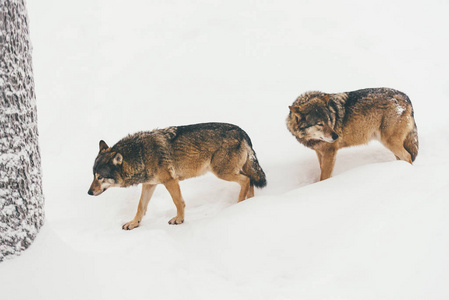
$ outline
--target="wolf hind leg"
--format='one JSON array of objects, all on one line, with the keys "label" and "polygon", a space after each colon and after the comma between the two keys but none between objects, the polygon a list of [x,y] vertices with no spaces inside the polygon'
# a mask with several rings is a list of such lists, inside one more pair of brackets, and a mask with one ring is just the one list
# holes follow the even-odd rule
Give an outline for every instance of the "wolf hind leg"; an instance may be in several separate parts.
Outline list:
[{"label": "wolf hind leg", "polygon": [[413,128],[407,135],[404,140],[403,144],[405,149],[410,153],[412,162],[415,161],[416,157],[418,154],[419,149],[419,145],[417,129],[416,123],[414,123],[414,127]]},{"label": "wolf hind leg", "polygon": [[411,154],[404,148],[404,146],[402,140],[390,139],[386,141],[382,141],[383,144],[391,151],[392,151],[395,156],[397,160],[402,160],[410,163],[411,165],[413,162]]},{"label": "wolf hind leg", "polygon": [[142,184],[142,191],[140,199],[138,206],[137,212],[133,220],[124,224],[121,229],[127,230],[131,230],[139,226],[141,221],[143,217],[146,213],[148,204],[155,190],[156,186],[157,185],[146,184]]},{"label": "wolf hind leg", "polygon": [[[238,202],[240,202],[248,198],[249,198],[248,195],[251,189],[250,184],[250,178],[240,173],[236,174],[229,173],[217,172],[213,170],[213,173],[219,178],[227,181],[236,182],[240,185],[241,189],[238,198]],[[252,193],[254,194],[254,186],[252,189]]]},{"label": "wolf hind leg", "polygon": [[212,168],[212,170],[213,174],[217,176],[219,178],[223,180],[234,182],[236,182],[240,185],[241,189],[238,198],[238,202],[240,202],[248,198],[248,194],[254,194],[254,187],[251,188],[250,179],[249,177],[239,172],[233,172],[233,170],[229,170],[221,168],[220,168],[216,166]]},{"label": "wolf hind leg", "polygon": [[397,159],[406,161],[412,164],[418,154],[418,150],[419,146],[417,132],[416,123],[412,120],[413,123],[409,122],[401,122],[397,125],[393,127],[388,127],[381,132],[381,143],[391,151],[393,152]]},{"label": "wolf hind leg", "polygon": [[238,198],[238,203],[246,199],[250,190],[251,181],[250,177],[241,172],[246,163],[248,155],[246,151],[240,145],[239,147],[222,149],[218,150],[214,155],[211,162],[211,170],[213,174],[219,178],[227,181],[236,182],[240,185],[241,189]]},{"label": "wolf hind leg", "polygon": [[407,162],[411,164],[413,163],[412,158],[409,152],[400,144],[389,144],[387,147],[392,151],[395,156],[397,160],[402,160]]}]

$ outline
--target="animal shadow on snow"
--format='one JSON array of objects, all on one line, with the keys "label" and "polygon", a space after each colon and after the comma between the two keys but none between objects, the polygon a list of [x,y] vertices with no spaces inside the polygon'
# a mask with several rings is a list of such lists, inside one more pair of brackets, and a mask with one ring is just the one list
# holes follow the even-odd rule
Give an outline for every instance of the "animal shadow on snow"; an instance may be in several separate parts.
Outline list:
[{"label": "animal shadow on snow", "polygon": [[[314,150],[306,152],[302,151],[301,154],[293,158],[289,161],[285,159],[276,163],[269,164],[264,166],[267,175],[268,187],[258,194],[265,194],[269,195],[280,194],[311,184],[319,182],[320,174],[320,169],[317,157]],[[377,142],[373,142],[368,145],[359,146],[348,148],[344,148],[338,151],[333,176],[341,175],[350,170],[372,164],[396,161],[395,156],[387,149]]]},{"label": "animal shadow on snow", "polygon": [[[335,166],[333,172],[333,176],[341,175],[350,170],[353,169],[365,166],[365,165],[396,161],[394,154],[383,146],[378,142],[373,142],[368,145],[357,146],[349,148],[344,148],[339,150],[337,154]],[[316,175],[319,181],[320,170],[319,166]]]}]

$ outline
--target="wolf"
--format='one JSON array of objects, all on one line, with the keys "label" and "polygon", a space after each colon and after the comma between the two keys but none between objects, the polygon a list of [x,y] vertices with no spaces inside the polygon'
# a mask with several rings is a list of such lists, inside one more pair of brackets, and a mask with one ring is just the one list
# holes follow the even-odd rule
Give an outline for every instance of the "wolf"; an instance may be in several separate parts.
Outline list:
[{"label": "wolf", "polygon": [[306,92],[298,97],[289,108],[290,110],[286,121],[288,129],[300,143],[316,151],[321,170],[320,181],[331,177],[336,158],[336,153],[340,148],[364,144],[373,139],[377,139],[387,148],[392,151],[398,160],[403,160],[412,164],[418,154],[419,146],[417,128],[414,117],[414,112],[411,101],[407,95],[399,91],[389,88],[369,88],[350,92],[336,93],[330,94],[317,91]]},{"label": "wolf", "polygon": [[265,174],[258,161],[250,139],[246,132],[235,125],[223,123],[204,123],[184,126],[176,126],[150,131],[144,131],[129,135],[110,148],[102,139],[99,144],[99,152],[95,160],[93,168],[94,179],[88,191],[89,195],[98,196],[110,187],[126,187],[142,183],[142,190],[135,218],[121,227],[126,230],[130,230],[138,226],[146,212],[148,204],[158,184],[163,184],[170,194],[177,209],[177,215],[169,220],[169,224],[180,224],[184,222],[184,213],[185,203],[181,194],[179,182],[185,179],[202,175],[209,171],[221,179],[238,183],[241,188],[238,197],[238,202],[254,196],[254,187],[263,188],[267,183]]}]

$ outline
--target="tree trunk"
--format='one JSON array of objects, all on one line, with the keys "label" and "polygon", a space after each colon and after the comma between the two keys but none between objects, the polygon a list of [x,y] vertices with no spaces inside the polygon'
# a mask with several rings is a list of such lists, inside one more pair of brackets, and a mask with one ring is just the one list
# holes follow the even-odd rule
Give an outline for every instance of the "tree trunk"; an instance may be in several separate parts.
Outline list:
[{"label": "tree trunk", "polygon": [[44,219],[44,199],[42,190],[40,154],[38,144],[37,115],[31,55],[31,45],[28,27],[28,17],[24,0],[0,0],[0,262],[7,256],[19,253],[31,244],[43,223]]}]

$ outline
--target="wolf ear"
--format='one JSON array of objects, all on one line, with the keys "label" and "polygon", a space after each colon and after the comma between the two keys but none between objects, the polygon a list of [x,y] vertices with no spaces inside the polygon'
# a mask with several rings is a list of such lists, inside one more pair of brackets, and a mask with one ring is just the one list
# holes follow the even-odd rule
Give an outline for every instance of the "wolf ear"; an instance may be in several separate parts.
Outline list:
[{"label": "wolf ear", "polygon": [[116,153],[116,154],[113,159],[113,164],[116,165],[121,165],[123,161],[123,157],[120,153]]},{"label": "wolf ear", "polygon": [[102,140],[99,142],[99,152],[102,152],[109,148],[107,144]]},{"label": "wolf ear", "polygon": [[289,106],[290,111],[293,113],[298,114],[299,112],[299,107],[297,106]]},{"label": "wolf ear", "polygon": [[326,104],[329,104],[330,96],[330,94],[325,94],[327,95],[324,95],[322,99],[324,100]]},{"label": "wolf ear", "polygon": [[299,123],[303,117],[300,111],[300,108],[297,106],[289,106],[289,108],[291,112],[295,118],[297,123]]},{"label": "wolf ear", "polygon": [[298,106],[289,106],[289,108],[290,110],[297,119],[298,122],[302,117],[301,113]]}]

